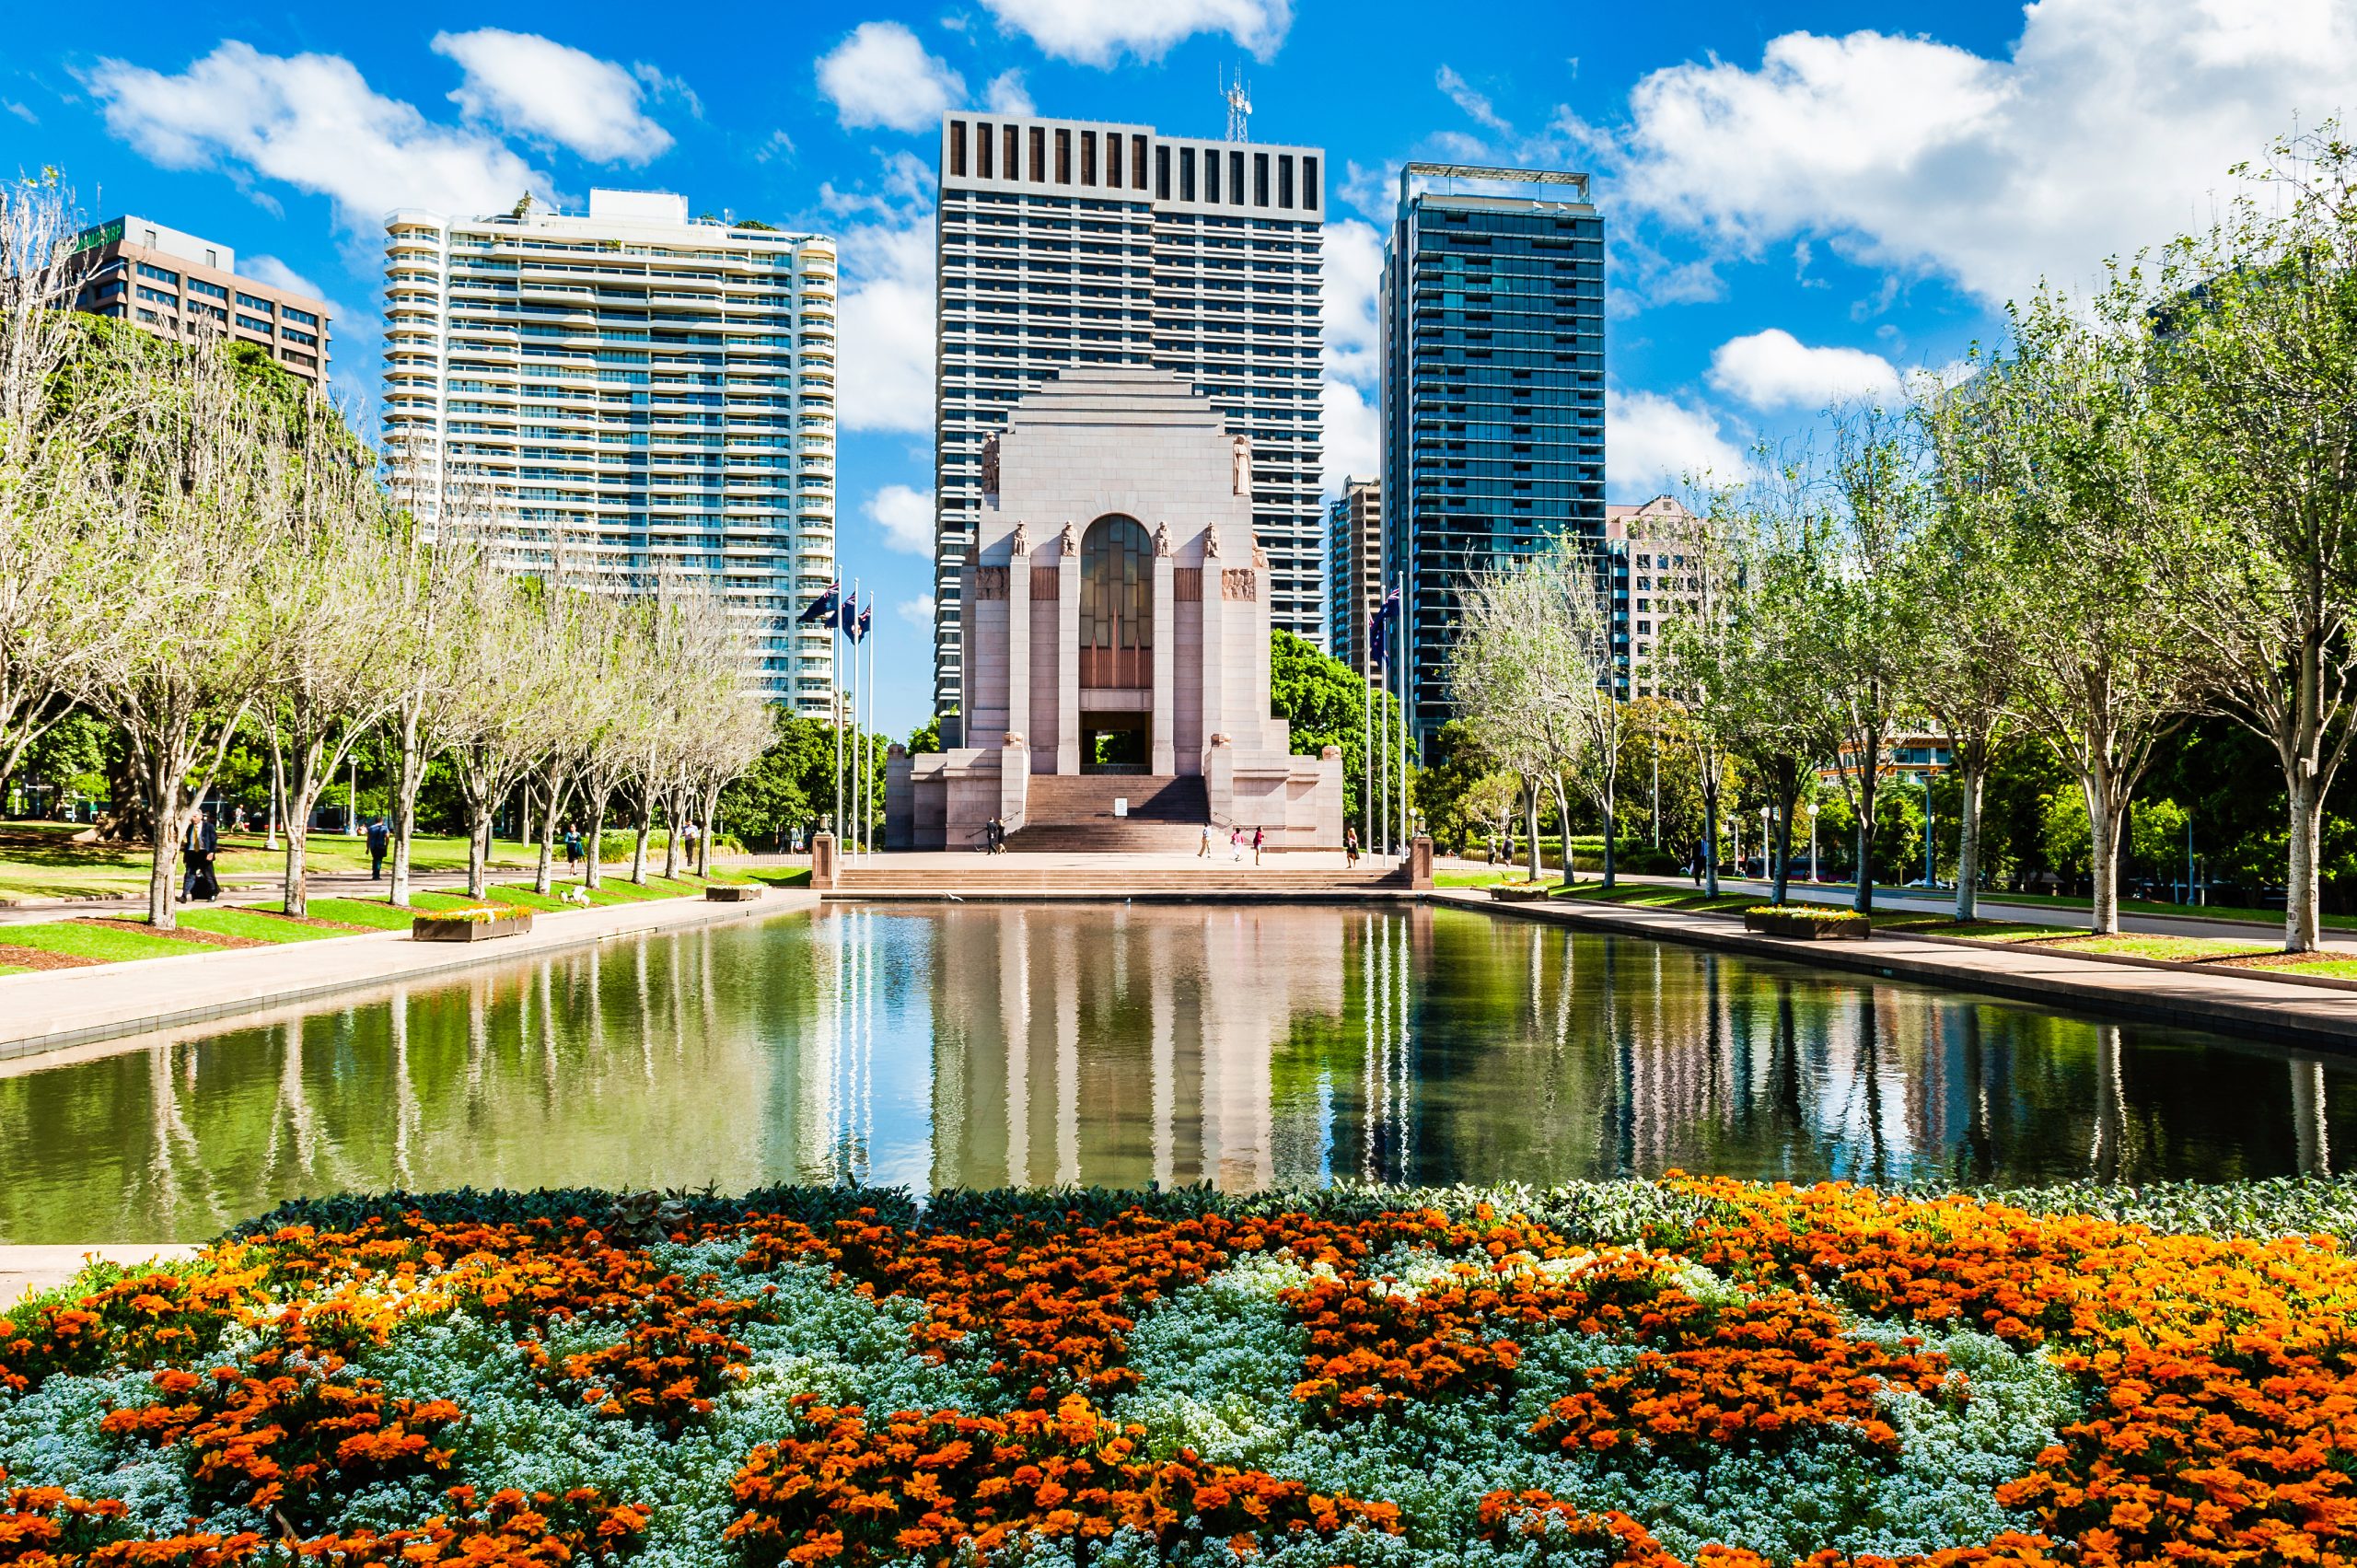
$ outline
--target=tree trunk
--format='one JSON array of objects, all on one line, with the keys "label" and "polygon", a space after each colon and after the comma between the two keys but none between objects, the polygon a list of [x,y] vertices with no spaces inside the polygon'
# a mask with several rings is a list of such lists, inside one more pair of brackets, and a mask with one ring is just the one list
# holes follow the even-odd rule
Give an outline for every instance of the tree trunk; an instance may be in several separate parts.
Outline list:
[{"label": "tree trunk", "polygon": [[630,879],[634,885],[644,886],[647,878],[647,850],[653,813],[653,797],[651,791],[642,797],[634,827],[634,839]]},{"label": "tree trunk", "polygon": [[538,859],[534,887],[537,893],[545,896],[551,893],[552,887],[552,859],[557,826],[568,787],[552,779],[549,790],[549,807],[542,819],[539,841]]},{"label": "tree trunk", "polygon": [[1775,797],[1773,804],[1778,826],[1773,855],[1772,905],[1782,906],[1788,902],[1794,817],[1800,789],[1801,768],[1799,762],[1788,759],[1778,763],[1774,772]]},{"label": "tree trunk", "polygon": [[1576,881],[1576,872],[1572,851],[1567,792],[1560,772],[1549,775],[1558,812],[1562,852],[1561,881],[1568,887]]},{"label": "tree trunk", "polygon": [[702,805],[702,829],[698,842],[694,874],[708,880],[711,875],[711,860],[714,822],[720,788],[716,784],[705,790]]},{"label": "tree trunk", "polygon": [[1542,880],[1543,869],[1539,833],[1539,801],[1538,782],[1535,775],[1526,779],[1526,825],[1529,872],[1528,878],[1533,884]]},{"label": "tree trunk", "polygon": [[393,815],[392,868],[388,898],[391,906],[408,908],[411,900],[412,842],[414,836],[416,798],[422,784],[425,766],[418,740],[418,724],[414,713],[407,713],[402,717],[398,770],[394,786]]},{"label": "tree trunk", "polygon": [[667,828],[663,876],[667,881],[676,879],[679,866],[679,842],[681,825],[681,792],[674,791],[666,801]]},{"label": "tree trunk", "polygon": [[272,794],[266,826],[266,850],[278,848],[278,837],[287,796],[284,773],[283,751],[273,726],[269,736],[272,764]]},{"label": "tree trunk", "polygon": [[1705,791],[1703,804],[1703,829],[1700,849],[1703,865],[1705,897],[1716,899],[1720,891],[1717,857],[1718,831],[1718,811],[1717,792],[1713,789]]},{"label": "tree trunk", "polygon": [[2320,828],[2325,791],[2315,769],[2305,764],[2287,777],[2290,819],[2285,934],[2285,951],[2297,953],[2313,952],[2320,948]]},{"label": "tree trunk", "polygon": [[285,845],[283,892],[283,909],[287,915],[300,917],[308,914],[307,866],[308,822],[296,822],[290,815]]},{"label": "tree trunk", "polygon": [[1873,907],[1874,874],[1871,858],[1877,790],[1876,784],[1870,771],[1862,781],[1858,794],[1859,815],[1855,835],[1856,863],[1853,875],[1854,889],[1852,908],[1858,913],[1870,914]]},{"label": "tree trunk", "polygon": [[2084,775],[2083,783],[2087,801],[2091,839],[2092,901],[2091,933],[2101,935],[2119,934],[2118,881],[2119,844],[2127,805],[2124,793],[2104,769]]},{"label": "tree trunk", "polygon": [[149,893],[148,918],[151,927],[159,931],[177,928],[174,877],[182,829],[178,772],[166,759],[159,758],[150,762],[142,784],[154,830]]},{"label": "tree trunk", "polygon": [[492,837],[492,819],[496,804],[486,796],[479,801],[470,798],[469,804],[469,843],[466,889],[469,897],[480,900],[486,896],[488,865]]},{"label": "tree trunk", "polygon": [[532,822],[535,788],[532,781],[527,779],[518,785],[519,811],[517,839],[518,842],[528,843],[535,842]]},{"label": "tree trunk", "polygon": [[584,886],[594,890],[601,885],[601,863],[600,849],[603,825],[608,806],[608,797],[601,796],[591,803],[587,830],[585,862]]},{"label": "tree trunk", "polygon": [[1954,916],[1960,923],[1976,919],[1981,807],[1988,765],[1979,748],[1972,749],[1959,770],[1960,797],[1959,855]]}]

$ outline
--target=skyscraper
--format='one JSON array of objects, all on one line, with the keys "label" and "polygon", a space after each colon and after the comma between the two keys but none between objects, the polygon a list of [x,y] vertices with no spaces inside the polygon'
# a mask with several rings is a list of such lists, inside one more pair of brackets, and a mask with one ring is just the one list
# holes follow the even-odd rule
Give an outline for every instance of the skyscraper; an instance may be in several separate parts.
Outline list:
[{"label": "skyscraper", "polygon": [[1381,602],[1381,485],[1375,478],[1345,477],[1341,494],[1329,504],[1328,564],[1330,613],[1329,652],[1355,670],[1369,674],[1367,638],[1370,620]]},{"label": "skyscraper", "polygon": [[793,610],[833,580],[836,253],[831,238],[690,217],[679,194],[596,190],[586,215],[563,215],[523,200],[510,215],[464,218],[405,210],[388,218],[384,423],[389,443],[427,473],[444,468],[477,478],[508,502],[499,549],[519,571],[552,571],[617,592],[643,591],[667,572],[716,582],[758,651],[758,682],[767,698],[811,716],[828,714],[835,647],[830,630],[795,627]]},{"label": "skyscraper", "polygon": [[946,715],[960,706],[963,665],[957,597],[982,490],[982,444],[1015,401],[1068,366],[1146,365],[1178,373],[1250,441],[1255,529],[1270,561],[1273,622],[1318,643],[1326,637],[1320,486],[1320,263],[1324,155],[1317,148],[1161,136],[1151,126],[959,113],[943,121],[937,223],[935,523],[935,707]]},{"label": "skyscraper", "polygon": [[[1447,666],[1468,581],[1568,534],[1600,542],[1605,528],[1603,219],[1592,203],[1586,174],[1412,162],[1404,168],[1383,274],[1385,572],[1387,585],[1401,587],[1408,627],[1410,722],[1425,742],[1452,714]],[[1626,661],[1626,625],[1616,629]]]}]

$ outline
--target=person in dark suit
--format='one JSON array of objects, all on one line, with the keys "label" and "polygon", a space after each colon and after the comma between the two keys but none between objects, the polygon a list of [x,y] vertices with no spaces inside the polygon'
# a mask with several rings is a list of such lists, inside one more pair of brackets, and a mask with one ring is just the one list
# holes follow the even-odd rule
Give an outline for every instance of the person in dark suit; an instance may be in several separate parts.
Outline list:
[{"label": "person in dark suit", "polygon": [[214,867],[218,847],[217,829],[209,809],[192,818],[183,835],[182,847],[184,873],[180,901],[211,900],[217,896],[218,885]]},{"label": "person in dark suit", "polygon": [[379,816],[371,820],[366,829],[366,843],[372,865],[372,879],[381,879],[389,841],[389,826],[385,817]]}]

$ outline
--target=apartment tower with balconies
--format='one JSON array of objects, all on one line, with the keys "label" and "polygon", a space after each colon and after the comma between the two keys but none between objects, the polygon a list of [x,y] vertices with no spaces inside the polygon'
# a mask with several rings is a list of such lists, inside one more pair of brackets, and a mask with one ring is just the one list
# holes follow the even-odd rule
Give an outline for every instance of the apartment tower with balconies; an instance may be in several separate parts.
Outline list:
[{"label": "apartment tower with balconies", "polygon": [[982,446],[1017,401],[1067,368],[1131,366],[1174,371],[1250,443],[1253,530],[1268,558],[1271,621],[1322,645],[1328,636],[1321,502],[1320,276],[1326,159],[1318,148],[1162,135],[1150,126],[975,112],[946,116],[941,130],[937,224],[935,466],[935,707],[945,717],[961,709],[964,664],[958,597],[983,499]]},{"label": "apartment tower with balconies", "polygon": [[756,649],[756,682],[770,700],[813,717],[829,714],[836,650],[831,630],[796,627],[795,610],[833,581],[837,255],[832,238],[690,215],[679,194],[595,190],[586,215],[563,215],[527,198],[508,214],[475,217],[402,210],[388,218],[383,424],[409,502],[428,527],[454,494],[493,497],[496,549],[511,567],[621,593],[646,593],[669,575],[718,587]]}]

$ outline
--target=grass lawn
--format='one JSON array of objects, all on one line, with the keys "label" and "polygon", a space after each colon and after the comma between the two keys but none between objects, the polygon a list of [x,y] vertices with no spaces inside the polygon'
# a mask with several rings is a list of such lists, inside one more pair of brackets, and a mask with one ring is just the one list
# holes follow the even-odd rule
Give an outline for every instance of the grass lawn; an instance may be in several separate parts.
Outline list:
[{"label": "grass lawn", "polygon": [[[302,923],[267,912],[232,907],[180,911],[179,923],[192,929],[273,943],[305,942],[352,934]],[[335,917],[315,912],[314,918],[330,919]]]},{"label": "grass lawn", "polygon": [[[811,872],[806,867],[751,870],[727,879],[748,881],[780,889],[808,886]],[[1452,882],[1441,885],[1459,886],[1471,884]]]},{"label": "grass lawn", "polygon": [[[312,898],[307,901],[308,913],[313,918],[386,930],[408,929],[412,917],[410,912],[394,908],[383,900],[371,899]],[[273,902],[257,907],[275,912],[283,911],[283,903]]]},{"label": "grass lawn", "polygon": [[[2190,907],[2178,903],[2122,899],[2118,907],[2124,913],[2254,923],[2281,927],[2285,917],[2282,911],[2213,905]],[[1978,895],[1980,902],[2060,910],[2090,911],[2093,900],[2084,897],[2008,892],[1985,889]],[[2357,915],[2326,913],[2320,919],[2326,928],[2357,930]],[[1876,884],[1877,898],[1887,893],[1913,898],[1922,896],[1922,889],[1908,889],[1885,883]],[[1814,885],[1822,889],[1850,890],[1852,884],[1829,881]],[[1953,889],[1939,889],[1934,896],[1952,900]]]},{"label": "grass lawn", "polygon": [[[49,822],[0,821],[0,900],[24,898],[136,894],[146,889],[151,853],[145,844],[77,844],[71,842],[77,825]],[[227,879],[278,875],[284,868],[283,850],[270,850],[260,833],[223,834],[216,871]],[[307,864],[314,873],[366,871],[368,864],[364,841],[337,833],[316,833],[308,840]],[[463,836],[422,836],[412,842],[412,868],[421,871],[460,870],[466,865],[467,842]],[[534,863],[538,847],[502,840],[493,845],[493,865],[501,869]]]},{"label": "grass lawn", "polygon": [[2274,950],[2247,941],[2227,938],[2202,938],[2133,934],[2099,937],[2083,937],[2055,945],[2062,951],[2186,962],[2255,956]]},{"label": "grass lawn", "polygon": [[1608,890],[1591,879],[1555,893],[1556,897],[1631,906],[1697,912],[1737,912],[1761,904],[1762,897],[1755,893],[1724,893],[1713,899],[1698,889],[1669,885],[1644,883],[1621,883]]},{"label": "grass lawn", "polygon": [[2357,958],[2334,958],[2282,966],[2286,970],[2298,974],[2357,980]]},{"label": "grass lawn", "polygon": [[0,926],[0,942],[103,962],[112,962],[212,950],[208,945],[177,939],[161,933],[131,932],[78,921],[58,922]]}]

